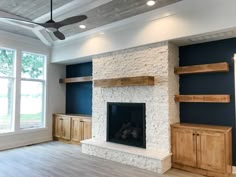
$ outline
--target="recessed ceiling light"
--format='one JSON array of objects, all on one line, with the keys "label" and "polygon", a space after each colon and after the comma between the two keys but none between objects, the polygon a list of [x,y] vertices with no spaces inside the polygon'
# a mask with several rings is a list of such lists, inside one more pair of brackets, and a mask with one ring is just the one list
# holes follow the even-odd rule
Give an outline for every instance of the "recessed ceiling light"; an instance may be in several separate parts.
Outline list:
[{"label": "recessed ceiling light", "polygon": [[81,25],[79,26],[81,29],[85,29],[87,27],[85,25]]},{"label": "recessed ceiling light", "polygon": [[153,0],[149,0],[149,2],[148,0],[146,4],[149,6],[152,6],[156,4],[157,3]]}]

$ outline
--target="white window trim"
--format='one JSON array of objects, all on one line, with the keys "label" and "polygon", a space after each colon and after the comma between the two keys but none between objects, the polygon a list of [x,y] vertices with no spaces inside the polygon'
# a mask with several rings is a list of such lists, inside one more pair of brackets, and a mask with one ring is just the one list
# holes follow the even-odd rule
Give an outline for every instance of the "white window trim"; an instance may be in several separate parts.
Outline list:
[{"label": "white window trim", "polygon": [[[13,99],[12,128],[11,130],[2,131],[0,132],[0,136],[13,135],[17,134],[21,134],[33,132],[40,131],[48,129],[48,128],[46,124],[46,118],[47,112],[46,108],[47,100],[46,96],[47,94],[47,70],[48,56],[46,55],[28,51],[19,49],[10,48],[2,47],[0,45],[0,49],[12,50],[15,52],[14,65],[14,72],[13,76],[0,76],[0,78],[13,79],[14,83],[13,95]],[[42,120],[42,126],[36,127],[24,128],[20,128],[20,114],[21,94],[21,81],[28,81],[41,82],[42,84],[43,89],[42,102],[42,113],[43,111]],[[21,78],[21,66],[22,56],[23,52],[42,56],[45,58],[44,63],[44,79]]]},{"label": "white window trim", "polygon": [[[20,73],[19,78],[20,78],[20,82],[23,81],[29,81],[38,82],[42,83],[42,92],[43,90],[42,99],[42,113],[43,111],[42,120],[42,126],[35,127],[23,128],[20,127],[20,108],[19,111],[19,117],[18,132],[22,131],[38,129],[46,128],[46,94],[47,88],[46,90],[47,74],[47,61],[48,59],[46,55],[41,54],[33,52],[26,51],[21,50],[20,55],[20,64],[19,68],[21,69],[18,69]],[[44,79],[40,79],[24,78],[21,77],[22,58],[22,57],[23,53],[27,53],[36,55],[43,56],[44,58],[43,76]],[[21,86],[21,82],[19,85]]]},{"label": "white window trim", "polygon": [[3,131],[0,131],[0,134],[10,133],[15,131],[15,113],[16,97],[15,93],[16,89],[16,78],[17,62],[17,50],[15,49],[8,48],[4,47],[0,47],[1,50],[9,50],[14,51],[14,55],[13,72],[13,76],[0,76],[0,78],[5,79],[12,79],[13,81],[13,91],[12,110],[13,111],[12,114],[11,123],[12,121],[11,129]]}]

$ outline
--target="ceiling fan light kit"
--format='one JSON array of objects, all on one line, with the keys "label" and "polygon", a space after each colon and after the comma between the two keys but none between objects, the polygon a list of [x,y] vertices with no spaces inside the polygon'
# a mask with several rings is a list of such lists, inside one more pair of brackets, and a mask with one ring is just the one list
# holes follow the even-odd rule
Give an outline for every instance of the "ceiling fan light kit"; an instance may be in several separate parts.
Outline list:
[{"label": "ceiling fan light kit", "polygon": [[77,23],[78,23],[87,19],[87,16],[85,15],[80,15],[67,18],[59,22],[55,22],[53,19],[53,4],[52,0],[51,1],[51,3],[50,18],[51,16],[50,20],[44,23],[38,23],[31,21],[18,19],[10,18],[0,17],[0,19],[19,22],[25,23],[38,25],[43,27],[49,32],[54,34],[59,40],[63,40],[65,39],[65,35],[61,32],[60,33],[59,28],[63,27],[64,26],[71,25]]}]

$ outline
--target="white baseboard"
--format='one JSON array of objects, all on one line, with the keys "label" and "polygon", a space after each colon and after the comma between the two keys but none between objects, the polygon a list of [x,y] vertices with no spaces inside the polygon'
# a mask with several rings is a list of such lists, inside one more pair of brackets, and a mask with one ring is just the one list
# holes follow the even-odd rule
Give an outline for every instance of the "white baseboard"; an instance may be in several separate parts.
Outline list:
[{"label": "white baseboard", "polygon": [[45,137],[35,138],[24,141],[19,140],[19,141],[12,143],[1,145],[0,146],[0,150],[5,150],[15,148],[29,145],[41,143],[45,142],[52,141],[52,137],[50,135],[49,137]]},{"label": "white baseboard", "polygon": [[233,170],[232,170],[235,175],[236,173],[236,166],[233,166]]}]

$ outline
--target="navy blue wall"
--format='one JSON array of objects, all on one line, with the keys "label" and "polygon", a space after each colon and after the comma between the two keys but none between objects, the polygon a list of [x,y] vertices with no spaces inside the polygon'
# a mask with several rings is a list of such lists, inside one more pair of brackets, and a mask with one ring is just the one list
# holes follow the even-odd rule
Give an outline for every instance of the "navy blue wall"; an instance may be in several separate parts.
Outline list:
[{"label": "navy blue wall", "polygon": [[230,39],[206,43],[180,47],[180,66],[183,66],[199,64],[204,64],[222,62],[228,62],[230,68],[230,72],[226,73],[206,73],[202,74],[182,75],[180,77],[180,94],[230,94],[231,100],[229,104],[211,103],[180,103],[180,121],[187,123],[196,123],[214,125],[220,125],[229,126],[233,127],[233,164],[236,165],[236,143],[235,120],[235,99],[234,76],[234,64],[233,57],[236,52],[236,38],[232,38],[234,39]]},{"label": "navy blue wall", "polygon": [[[92,115],[92,82],[84,82],[80,83],[71,83],[66,85],[66,113],[69,114],[71,113],[76,114],[83,114]],[[92,76],[92,61],[88,63],[79,64],[73,65],[68,65],[66,68],[66,76],[67,78],[76,77],[88,76]]]}]

